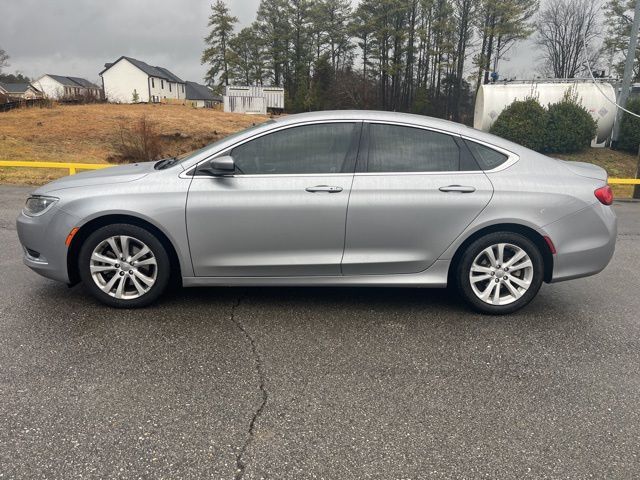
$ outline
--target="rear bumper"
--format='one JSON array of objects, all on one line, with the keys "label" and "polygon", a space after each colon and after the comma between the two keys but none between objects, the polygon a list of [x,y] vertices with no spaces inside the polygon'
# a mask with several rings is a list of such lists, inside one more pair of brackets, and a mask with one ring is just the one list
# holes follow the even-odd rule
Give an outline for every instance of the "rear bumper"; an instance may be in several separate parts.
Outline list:
[{"label": "rear bumper", "polygon": [[75,217],[54,207],[55,209],[38,217],[30,217],[21,213],[16,222],[18,235],[24,253],[23,262],[30,268],[42,276],[62,282],[69,283],[67,264],[67,247],[65,243],[66,237],[79,220]]},{"label": "rear bumper", "polygon": [[540,233],[550,237],[556,248],[557,253],[554,257],[554,264],[552,282],[557,282],[597,274],[607,266],[614,254],[617,234],[617,219],[612,207],[604,206],[598,202],[590,206],[541,228]]}]

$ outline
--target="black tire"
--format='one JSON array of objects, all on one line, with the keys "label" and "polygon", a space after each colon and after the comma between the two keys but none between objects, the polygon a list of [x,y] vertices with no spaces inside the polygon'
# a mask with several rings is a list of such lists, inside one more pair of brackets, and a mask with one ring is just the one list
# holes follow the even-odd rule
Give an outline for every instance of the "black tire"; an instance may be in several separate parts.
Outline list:
[{"label": "black tire", "polygon": [[[134,225],[123,223],[104,226],[91,233],[81,246],[78,258],[78,268],[81,280],[88,292],[101,302],[112,307],[121,308],[138,308],[146,306],[157,300],[165,290],[170,282],[171,274],[169,257],[163,244],[151,233],[145,229]],[[116,298],[102,290],[97,284],[91,273],[90,266],[91,257],[96,247],[109,238],[122,235],[131,237],[145,244],[151,251],[157,264],[153,267],[155,274],[155,282],[146,292],[135,298]],[[132,280],[128,280],[128,288],[133,289]],[[121,262],[130,268],[126,262]]]},{"label": "black tire", "polygon": [[[465,250],[457,265],[455,276],[457,289],[467,303],[475,310],[482,313],[496,315],[510,314],[526,306],[537,294],[543,281],[544,273],[544,261],[542,255],[534,242],[521,234],[509,232],[494,232],[486,235],[472,242]],[[528,289],[518,298],[510,303],[503,305],[491,304],[484,301],[475,293],[471,285],[470,275],[472,264],[478,255],[489,247],[500,243],[511,244],[523,250],[529,257],[533,266],[533,274]],[[496,277],[494,276],[483,285],[488,286]]]}]

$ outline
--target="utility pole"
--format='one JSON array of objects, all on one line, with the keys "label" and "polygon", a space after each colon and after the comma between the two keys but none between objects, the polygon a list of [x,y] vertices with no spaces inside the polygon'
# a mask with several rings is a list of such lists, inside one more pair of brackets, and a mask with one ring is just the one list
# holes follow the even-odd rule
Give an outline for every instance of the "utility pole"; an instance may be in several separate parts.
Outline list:
[{"label": "utility pole", "polygon": [[[623,76],[623,80],[620,93],[618,97],[618,104],[625,109],[629,93],[634,63],[639,29],[640,25],[640,0],[636,0],[634,12],[634,17],[630,37],[629,47],[627,53]],[[624,113],[621,109],[617,109],[615,122],[612,137],[612,146],[615,147],[617,143],[620,129],[620,124]]]}]

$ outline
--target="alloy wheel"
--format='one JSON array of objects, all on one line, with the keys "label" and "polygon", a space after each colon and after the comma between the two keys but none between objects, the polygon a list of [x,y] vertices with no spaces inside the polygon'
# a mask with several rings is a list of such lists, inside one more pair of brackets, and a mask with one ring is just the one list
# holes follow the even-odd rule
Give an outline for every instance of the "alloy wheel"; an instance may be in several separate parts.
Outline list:
[{"label": "alloy wheel", "polygon": [[531,285],[534,273],[533,262],[525,250],[511,243],[499,243],[490,246],[481,251],[475,258],[471,266],[469,277],[472,290],[477,297],[484,302],[491,305],[507,305],[514,302],[523,296]]},{"label": "alloy wheel", "polygon": [[155,284],[158,273],[156,257],[151,249],[143,242],[136,238],[126,235],[110,236],[98,244],[93,251],[90,258],[90,271],[92,279],[102,291],[115,298],[128,300],[138,298],[147,293]]}]

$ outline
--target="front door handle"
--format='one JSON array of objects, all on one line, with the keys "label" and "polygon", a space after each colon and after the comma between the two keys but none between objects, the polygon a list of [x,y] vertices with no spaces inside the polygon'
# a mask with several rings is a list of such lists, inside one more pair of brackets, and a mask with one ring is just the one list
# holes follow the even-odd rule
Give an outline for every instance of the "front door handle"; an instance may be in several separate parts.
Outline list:
[{"label": "front door handle", "polygon": [[472,193],[476,191],[475,187],[471,186],[454,185],[450,185],[448,186],[444,186],[439,188],[440,191],[445,192]]},{"label": "front door handle", "polygon": [[337,193],[341,192],[343,189],[342,187],[338,186],[316,185],[318,186],[308,187],[307,186],[306,191],[313,193],[318,192]]}]

